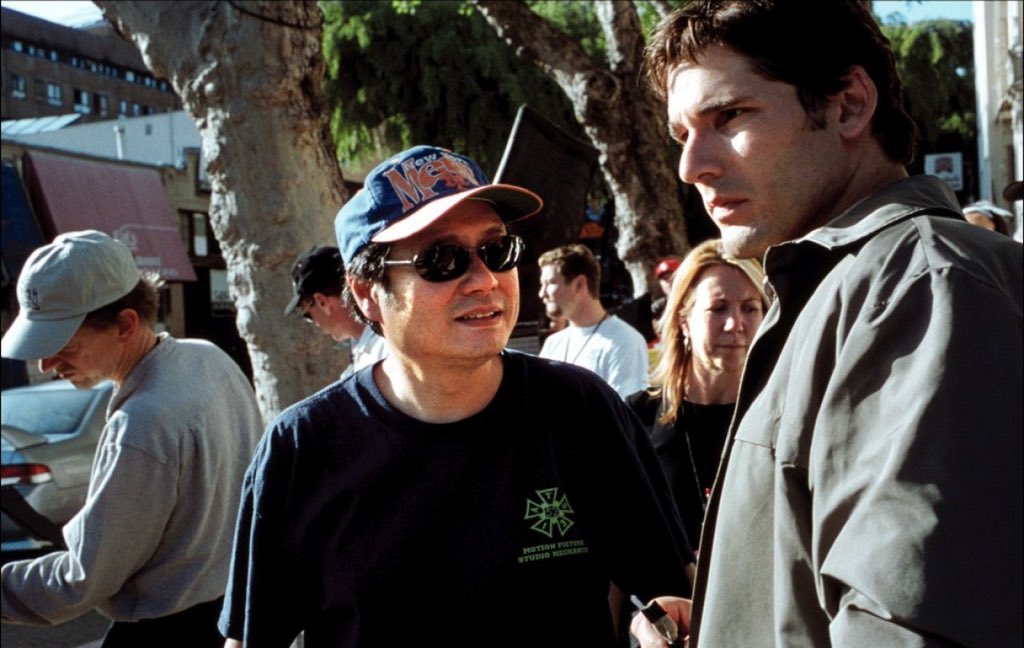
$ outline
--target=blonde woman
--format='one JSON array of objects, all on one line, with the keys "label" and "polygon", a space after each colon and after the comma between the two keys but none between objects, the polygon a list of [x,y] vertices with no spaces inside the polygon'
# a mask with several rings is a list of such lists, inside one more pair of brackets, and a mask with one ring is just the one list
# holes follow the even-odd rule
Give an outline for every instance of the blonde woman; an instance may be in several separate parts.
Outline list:
[{"label": "blonde woman", "polygon": [[691,545],[697,548],[706,503],[714,478],[736,401],[741,374],[749,346],[769,303],[763,288],[764,275],[760,263],[755,260],[733,258],[723,253],[720,239],[712,239],[695,247],[674,274],[663,317],[659,323],[662,346],[661,358],[652,371],[650,389],[633,395],[626,400],[646,425],[678,507]]}]

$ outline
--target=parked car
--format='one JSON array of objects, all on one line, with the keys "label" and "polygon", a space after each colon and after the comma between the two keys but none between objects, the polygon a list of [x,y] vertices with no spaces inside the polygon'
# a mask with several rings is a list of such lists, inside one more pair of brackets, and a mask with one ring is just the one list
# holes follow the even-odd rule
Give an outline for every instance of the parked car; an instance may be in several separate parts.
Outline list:
[{"label": "parked car", "polygon": [[[8,486],[19,492],[33,509],[60,528],[84,506],[95,451],[105,420],[106,409],[114,384],[108,380],[90,389],[78,390],[68,381],[61,380],[0,391],[0,435],[2,439],[2,485],[6,497]],[[44,548],[51,544],[25,531],[4,512],[2,516],[2,550],[6,552]]]}]

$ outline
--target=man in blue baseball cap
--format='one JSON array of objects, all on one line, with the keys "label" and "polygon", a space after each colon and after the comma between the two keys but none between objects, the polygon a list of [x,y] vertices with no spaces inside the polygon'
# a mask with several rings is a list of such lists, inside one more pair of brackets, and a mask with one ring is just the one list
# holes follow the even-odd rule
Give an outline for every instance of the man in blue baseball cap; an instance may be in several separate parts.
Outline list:
[{"label": "man in blue baseball cap", "polygon": [[336,230],[348,277],[344,294],[354,313],[388,340],[391,354],[285,411],[271,426],[249,471],[240,514],[233,568],[220,629],[232,640],[250,645],[286,646],[303,630],[307,647],[391,645],[404,633],[417,643],[469,646],[617,645],[615,622],[609,606],[610,588],[640,595],[688,591],[687,566],[694,560],[644,429],[605,382],[589,371],[505,349],[519,311],[518,265],[524,245],[508,226],[541,210],[541,199],[524,188],[490,183],[475,161],[447,150],[420,145],[390,158],[368,174],[364,188],[337,213]]}]

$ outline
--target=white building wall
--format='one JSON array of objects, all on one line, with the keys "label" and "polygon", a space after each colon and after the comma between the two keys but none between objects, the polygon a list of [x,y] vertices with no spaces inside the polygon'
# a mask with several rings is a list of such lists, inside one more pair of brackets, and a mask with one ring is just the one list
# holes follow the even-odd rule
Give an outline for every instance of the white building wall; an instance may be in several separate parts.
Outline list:
[{"label": "white building wall", "polygon": [[180,168],[185,165],[184,148],[201,148],[200,134],[193,120],[183,111],[133,117],[69,126],[53,131],[5,136],[5,139],[100,157],[157,165],[170,165]]},{"label": "white building wall", "polygon": [[979,166],[978,173],[980,198],[1013,210],[1016,214],[1014,239],[1021,240],[1024,229],[1021,200],[1011,206],[1002,196],[1003,189],[1010,182],[1024,177],[1022,109],[1022,72],[1021,63],[1022,41],[1022,2],[1018,0],[973,2],[975,67],[978,126]]}]

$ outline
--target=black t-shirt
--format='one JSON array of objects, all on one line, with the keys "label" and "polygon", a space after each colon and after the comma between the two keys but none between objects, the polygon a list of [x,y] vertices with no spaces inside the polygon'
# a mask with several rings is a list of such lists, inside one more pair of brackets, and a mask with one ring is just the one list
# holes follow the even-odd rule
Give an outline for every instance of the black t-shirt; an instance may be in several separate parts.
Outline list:
[{"label": "black t-shirt", "polygon": [[659,594],[686,594],[689,589],[683,566],[693,559],[645,430],[612,389],[590,371],[506,350],[503,381],[493,401],[479,414],[451,424],[428,424],[406,416],[386,402],[367,367],[284,412],[267,432],[247,475],[222,629],[235,639],[245,632],[251,646],[286,646],[301,629],[308,646],[392,646],[404,643],[459,646],[613,646],[614,642],[607,600],[609,580],[644,599]]},{"label": "black t-shirt", "polygon": [[671,426],[657,422],[661,413],[662,399],[653,399],[646,391],[629,396],[627,402],[648,428],[661,468],[668,482],[689,539],[694,544],[699,542],[706,502],[715,479],[734,409],[736,404],[704,405],[683,401],[682,410]]}]

